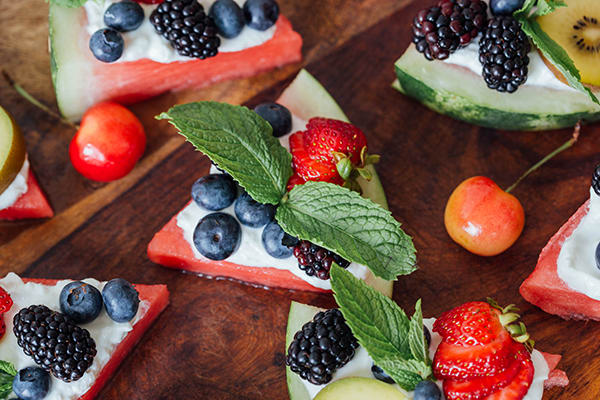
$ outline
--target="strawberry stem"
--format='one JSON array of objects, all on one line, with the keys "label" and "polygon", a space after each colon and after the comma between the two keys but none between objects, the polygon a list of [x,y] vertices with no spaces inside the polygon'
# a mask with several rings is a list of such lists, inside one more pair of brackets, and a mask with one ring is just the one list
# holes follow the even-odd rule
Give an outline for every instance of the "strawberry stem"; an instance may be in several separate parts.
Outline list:
[{"label": "strawberry stem", "polygon": [[572,136],[569,140],[549,154],[533,166],[517,179],[510,187],[505,190],[505,192],[510,193],[513,189],[517,187],[519,183],[525,179],[530,174],[535,171],[548,161],[560,153],[569,148],[573,146],[577,141],[580,134],[581,126],[581,122],[579,122],[574,126],[574,131]]},{"label": "strawberry stem", "polygon": [[15,91],[32,104],[48,114],[58,119],[63,123],[68,125],[77,130],[79,130],[79,125],[73,123],[57,113],[39,101],[25,90],[22,86],[15,81],[10,76],[5,70],[1,70],[2,74],[4,78],[7,82]]}]

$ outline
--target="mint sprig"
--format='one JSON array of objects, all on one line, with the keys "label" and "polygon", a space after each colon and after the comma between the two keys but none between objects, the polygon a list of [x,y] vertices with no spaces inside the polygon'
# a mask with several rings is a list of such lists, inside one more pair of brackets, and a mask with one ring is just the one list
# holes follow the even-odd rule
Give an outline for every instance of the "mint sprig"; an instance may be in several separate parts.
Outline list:
[{"label": "mint sprig", "polygon": [[366,349],[376,365],[380,366],[400,387],[411,392],[421,380],[429,379],[432,375],[431,363],[425,341],[420,300],[416,302],[414,315],[409,319],[405,312],[394,302],[355,277],[349,272],[334,264],[331,269],[331,282],[334,296],[347,323],[360,344]]},{"label": "mint sprig", "polygon": [[77,8],[82,6],[88,1],[86,0],[46,0],[53,4],[55,4],[63,7],[72,8]]},{"label": "mint sprig", "polygon": [[566,6],[563,0],[526,0],[522,8],[514,13],[514,17],[519,21],[524,32],[533,42],[542,53],[563,75],[570,86],[588,95],[593,102],[600,105],[600,101],[592,91],[582,84],[580,72],[576,67],[574,63],[565,50],[550,37],[547,33],[543,31],[536,18],[554,12],[557,8]]},{"label": "mint sprig", "polygon": [[395,280],[398,276],[412,273],[416,268],[415,249],[410,237],[403,232],[398,222],[392,217],[390,212],[355,192],[333,184],[321,182],[307,182],[292,189],[287,197],[283,199],[277,210],[276,217],[279,224],[288,234],[311,242],[335,252],[347,259],[368,266],[375,276],[388,280]]},{"label": "mint sprig", "polygon": [[255,200],[264,204],[278,204],[285,193],[288,180],[292,174],[291,156],[273,135],[271,126],[257,114],[245,107],[215,102],[196,102],[173,107],[165,113],[160,114],[156,119],[165,119],[175,126],[183,136],[199,150],[232,176],[250,195]]},{"label": "mint sprig", "polygon": [[0,400],[6,400],[12,392],[12,385],[14,378],[18,372],[12,363],[6,361],[0,360]]}]

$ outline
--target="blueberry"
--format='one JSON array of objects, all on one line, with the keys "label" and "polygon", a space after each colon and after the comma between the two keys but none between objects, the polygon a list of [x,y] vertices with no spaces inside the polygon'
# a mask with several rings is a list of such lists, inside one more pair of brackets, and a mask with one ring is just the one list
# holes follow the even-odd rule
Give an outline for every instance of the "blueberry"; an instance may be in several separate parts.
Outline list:
[{"label": "blueberry", "polygon": [[59,299],[61,312],[68,316],[74,323],[81,324],[91,322],[100,314],[103,304],[102,296],[99,290],[95,287],[80,281],[66,284],[61,291]]},{"label": "blueberry", "polygon": [[262,31],[266,30],[275,24],[279,16],[279,7],[276,1],[272,0],[247,0],[244,4],[243,8],[246,24],[251,28]]},{"label": "blueberry", "polygon": [[124,41],[120,33],[110,28],[104,28],[95,32],[90,38],[89,47],[95,57],[100,61],[110,63],[119,59],[123,53],[124,45]]},{"label": "blueberry", "polygon": [[127,322],[132,320],[136,315],[139,305],[139,295],[131,283],[121,278],[116,278],[106,283],[102,291],[102,296],[107,314],[110,318],[116,322]]},{"label": "blueberry", "polygon": [[512,15],[514,12],[522,7],[524,3],[524,0],[490,0],[490,6],[491,10],[494,15]]},{"label": "blueberry", "polygon": [[109,27],[121,32],[133,31],[141,25],[144,19],[144,10],[138,3],[130,0],[124,0],[117,3],[111,4],[105,12],[104,15],[104,23]]},{"label": "blueberry", "polygon": [[293,253],[293,248],[296,243],[297,245],[298,240],[285,232],[283,230],[276,221],[270,221],[265,227],[262,233],[262,242],[264,247],[268,254],[275,258],[283,259],[290,257]]},{"label": "blueberry", "polygon": [[198,251],[204,256],[212,260],[222,260],[228,258],[238,247],[241,237],[241,227],[237,220],[232,216],[227,213],[212,213],[207,215],[201,219],[195,229],[193,237],[194,243]]},{"label": "blueberry", "polygon": [[595,259],[597,268],[599,268],[600,270],[600,243],[598,243],[598,244],[595,251]]},{"label": "blueberry", "polygon": [[199,206],[211,211],[216,211],[221,210],[231,205],[235,199],[237,194],[237,187],[231,176],[224,174],[210,174],[199,179],[192,185],[191,195],[193,199]]},{"label": "blueberry", "polygon": [[209,15],[214,21],[217,28],[217,32],[222,36],[226,38],[233,38],[239,35],[245,24],[243,11],[236,2],[232,0],[217,0],[212,5],[209,11]]},{"label": "blueberry", "polygon": [[26,400],[40,400],[46,397],[49,391],[50,385],[50,376],[48,372],[41,368],[37,367],[27,367],[17,372],[12,384],[12,389],[19,399]]},{"label": "blueberry", "polygon": [[276,137],[280,137],[289,133],[292,128],[292,117],[290,111],[285,107],[276,103],[262,103],[254,108],[254,111],[271,125],[273,130],[273,135]]},{"label": "blueberry", "polygon": [[251,227],[256,228],[264,226],[273,219],[275,212],[275,206],[268,204],[262,204],[254,200],[247,192],[243,192],[236,201],[234,206],[235,214],[242,224]]},{"label": "blueberry", "polygon": [[386,383],[393,384],[395,383],[395,381],[377,365],[373,364],[371,368],[372,373],[375,378]]},{"label": "blueberry", "polygon": [[431,381],[426,380],[418,383],[414,391],[413,400],[441,400],[441,392],[439,388],[435,383]]}]

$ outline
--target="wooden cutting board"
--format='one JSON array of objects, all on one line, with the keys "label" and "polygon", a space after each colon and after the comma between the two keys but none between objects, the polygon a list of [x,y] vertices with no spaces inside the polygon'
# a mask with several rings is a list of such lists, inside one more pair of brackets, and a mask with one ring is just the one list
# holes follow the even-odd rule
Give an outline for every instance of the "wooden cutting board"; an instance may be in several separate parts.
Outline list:
[{"label": "wooden cutting board", "polygon": [[[131,107],[144,123],[149,139],[147,153],[133,172],[122,180],[108,184],[93,183],[79,176],[68,162],[67,147],[74,130],[28,104],[4,82],[0,82],[0,103],[14,115],[26,134],[32,164],[58,215],[49,221],[0,222],[0,277],[11,270],[28,277],[109,279],[118,276],[139,283],[167,283],[171,292],[171,304],[100,394],[99,399],[287,399],[284,364],[284,338],[288,309],[291,299],[325,307],[334,305],[330,296],[251,287],[234,282],[201,278],[157,266],[149,261],[144,250],[152,237],[188,200],[191,184],[208,171],[209,161],[181,139],[166,123],[155,121],[152,117],[177,102],[211,99],[251,105],[275,99],[301,65],[295,65],[250,79],[225,83],[200,91],[166,95]],[[544,313],[522,300],[517,288],[534,267],[538,254],[548,239],[586,198],[600,143],[600,131],[597,126],[585,126],[579,143],[530,177],[515,192],[524,205],[527,217],[524,234],[508,252],[489,259],[469,254],[450,240],[443,226],[443,209],[450,192],[466,177],[485,174],[506,188],[528,167],[570,137],[570,130],[535,133],[503,132],[473,126],[436,114],[392,89],[393,64],[410,42],[410,22],[423,1],[374,0],[280,1],[281,7],[304,38],[305,64],[338,101],[353,122],[366,131],[371,151],[383,155],[379,170],[393,213],[416,242],[420,270],[397,281],[393,298],[407,310],[421,297],[425,316],[434,316],[454,305],[491,296],[503,304],[516,303],[523,311],[524,319],[539,349],[565,355],[560,365],[572,379],[568,388],[548,391],[543,399],[598,399],[600,360],[596,353],[600,324],[592,322],[568,322]],[[40,0],[0,1],[0,65],[37,98],[55,108],[47,51],[47,6]]]}]

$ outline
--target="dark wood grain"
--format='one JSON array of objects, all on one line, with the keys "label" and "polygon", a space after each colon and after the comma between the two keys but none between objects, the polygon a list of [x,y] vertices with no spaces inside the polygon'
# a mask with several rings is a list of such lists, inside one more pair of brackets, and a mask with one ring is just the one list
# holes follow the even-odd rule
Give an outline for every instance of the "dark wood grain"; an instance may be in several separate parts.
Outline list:
[{"label": "dark wood grain", "polygon": [[[502,303],[516,303],[523,311],[525,320],[540,349],[565,355],[560,365],[571,377],[570,387],[548,391],[543,399],[596,399],[600,390],[600,359],[595,356],[600,327],[597,323],[569,322],[544,313],[522,300],[517,288],[534,267],[540,250],[549,238],[586,198],[600,142],[598,126],[585,126],[579,143],[523,182],[515,192],[523,204],[527,217],[524,234],[508,252],[494,258],[483,258],[469,254],[450,240],[443,227],[443,210],[449,194],[460,181],[474,175],[487,175],[506,188],[527,168],[568,138],[569,130],[535,133],[501,132],[469,125],[438,115],[390,88],[394,76],[392,64],[407,46],[410,21],[421,1],[319,1],[320,13],[313,11],[316,3],[299,0],[280,3],[304,38],[308,67],[339,102],[352,121],[367,132],[371,150],[383,156],[379,170],[393,212],[416,242],[420,271],[398,280],[393,297],[401,306],[409,308],[421,297],[425,316],[433,316],[463,302],[492,296]],[[73,131],[25,103],[1,82],[0,101],[14,114],[27,135],[32,162],[59,215],[52,220],[43,222],[0,223],[0,274],[14,270],[31,277],[95,277],[102,280],[118,276],[140,283],[167,283],[172,294],[172,303],[102,392],[99,399],[285,399],[284,335],[290,299],[322,306],[332,306],[330,296],[256,288],[229,281],[199,278],[155,265],[148,260],[144,250],[151,237],[188,201],[190,184],[208,170],[209,160],[182,143],[166,125],[153,120],[152,116],[174,103],[207,97],[252,104],[277,97],[287,80],[257,95],[259,91],[297,70],[295,66],[253,79],[222,84],[205,91],[163,96],[132,108],[142,119],[150,137],[147,155],[129,178],[106,185],[94,184],[78,176],[67,161],[66,147]],[[45,39],[41,6],[34,1],[12,2],[0,0],[4,8],[0,16],[0,60],[18,79],[48,104],[53,104],[46,55],[41,54]],[[14,28],[6,21],[17,21],[32,30]],[[28,4],[27,13],[16,4]]]}]

